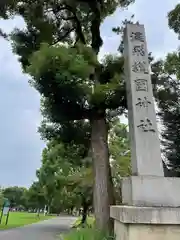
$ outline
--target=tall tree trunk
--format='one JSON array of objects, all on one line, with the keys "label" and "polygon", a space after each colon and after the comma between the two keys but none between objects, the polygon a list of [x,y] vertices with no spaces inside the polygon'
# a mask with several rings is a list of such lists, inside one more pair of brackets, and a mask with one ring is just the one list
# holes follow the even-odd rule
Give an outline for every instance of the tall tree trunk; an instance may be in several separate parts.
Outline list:
[{"label": "tall tree trunk", "polygon": [[50,209],[51,211],[50,206],[49,204],[48,206],[48,210],[47,211],[49,215],[50,213]]},{"label": "tall tree trunk", "polygon": [[88,211],[88,205],[84,199],[83,204],[82,208],[83,206],[82,214],[81,225],[84,225],[86,223]]},{"label": "tall tree trunk", "polygon": [[111,172],[109,160],[109,152],[107,140],[108,140],[108,129],[105,118],[100,118],[91,121],[91,125],[92,129],[91,138],[92,156],[93,160],[94,182],[94,189],[93,193],[94,201],[94,208],[96,223],[97,227],[102,230],[112,230],[112,222],[110,219],[110,205],[114,204],[113,184],[111,176]]},{"label": "tall tree trunk", "polygon": [[[50,214],[52,202],[52,200],[49,200],[48,203],[48,214]],[[51,197],[51,199],[52,199],[52,198]]]},{"label": "tall tree trunk", "polygon": [[73,205],[70,209],[70,212],[72,216],[73,214],[74,207]]}]

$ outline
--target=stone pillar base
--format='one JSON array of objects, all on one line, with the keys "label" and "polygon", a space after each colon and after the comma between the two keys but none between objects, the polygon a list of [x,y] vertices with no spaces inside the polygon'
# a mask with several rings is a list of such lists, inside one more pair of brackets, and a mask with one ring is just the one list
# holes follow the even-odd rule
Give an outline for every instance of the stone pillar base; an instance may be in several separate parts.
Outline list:
[{"label": "stone pillar base", "polygon": [[123,205],[133,206],[150,207],[180,207],[180,192],[176,189],[179,189],[180,183],[180,178],[161,177],[153,176],[132,176],[127,178],[123,178],[122,183],[122,201]]},{"label": "stone pillar base", "polygon": [[114,225],[116,240],[180,240],[180,208],[170,208],[146,207],[124,206],[111,206],[110,212],[111,216],[114,220]]}]

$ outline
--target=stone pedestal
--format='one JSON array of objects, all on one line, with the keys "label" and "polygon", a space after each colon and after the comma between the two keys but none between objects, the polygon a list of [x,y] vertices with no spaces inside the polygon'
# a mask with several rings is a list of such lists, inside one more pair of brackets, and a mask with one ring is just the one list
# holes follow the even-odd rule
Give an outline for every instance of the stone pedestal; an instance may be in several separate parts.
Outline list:
[{"label": "stone pedestal", "polygon": [[163,177],[153,176],[130,176],[132,177],[124,178],[122,181],[122,203],[125,205],[134,206],[167,207],[180,207],[180,178]]},{"label": "stone pedestal", "polygon": [[180,240],[180,208],[164,208],[152,207],[120,206],[111,206],[110,212],[111,216],[114,220],[114,225],[116,240]]}]

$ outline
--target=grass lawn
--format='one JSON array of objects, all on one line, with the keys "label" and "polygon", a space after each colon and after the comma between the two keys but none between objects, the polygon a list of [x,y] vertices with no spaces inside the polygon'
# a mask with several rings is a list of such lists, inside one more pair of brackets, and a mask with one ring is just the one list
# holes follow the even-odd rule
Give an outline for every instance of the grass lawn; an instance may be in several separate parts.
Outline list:
[{"label": "grass lawn", "polygon": [[[69,240],[94,240],[92,233],[94,233],[94,229],[92,229],[95,220],[93,216],[88,216],[84,228],[80,225],[82,217],[78,217],[78,218],[74,223],[72,227],[74,228],[69,232],[60,236],[60,239]],[[104,240],[106,240],[105,238]]]},{"label": "grass lawn", "polygon": [[84,228],[78,227],[81,221],[81,218],[78,218],[73,225],[73,229],[71,229],[71,231],[66,234],[64,234],[60,236],[60,240],[97,240],[115,240],[115,237],[108,234],[104,232],[104,233],[94,228],[94,224],[95,220],[93,216],[89,216],[87,219],[87,222]]},{"label": "grass lawn", "polygon": [[72,230],[68,233],[62,236],[60,236],[60,239],[67,240],[114,240],[116,239],[112,236],[109,236],[111,235],[99,231],[94,228],[91,228],[87,227],[85,228],[81,228],[74,230],[74,229]]},{"label": "grass lawn", "polygon": [[45,216],[42,214],[40,214],[39,218],[38,218],[36,213],[18,212],[10,212],[9,214],[9,218],[7,226],[5,224],[6,216],[3,216],[2,221],[0,226],[0,230],[5,229],[7,229],[14,228],[26,225],[33,223],[35,223],[39,221],[45,220],[54,217],[52,216]]},{"label": "grass lawn", "polygon": [[[87,219],[86,224],[88,227],[92,227],[94,223],[95,220],[93,216],[88,216]],[[79,217],[75,222],[73,225],[74,228],[78,227],[80,225],[81,221],[81,217]]]}]

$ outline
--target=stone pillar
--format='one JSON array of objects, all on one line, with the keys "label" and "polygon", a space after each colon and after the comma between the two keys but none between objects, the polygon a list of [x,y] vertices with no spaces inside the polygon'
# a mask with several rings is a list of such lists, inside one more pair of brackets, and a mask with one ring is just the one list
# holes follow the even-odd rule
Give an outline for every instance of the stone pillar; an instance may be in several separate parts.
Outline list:
[{"label": "stone pillar", "polygon": [[164,176],[163,168],[161,158],[160,147],[160,143],[158,135],[157,127],[155,110],[153,98],[151,79],[149,65],[144,26],[142,25],[138,25],[128,24],[125,30],[124,37],[124,42],[125,74],[127,94],[128,106],[128,111],[129,127],[131,144],[132,166],[132,175],[139,175],[143,176],[147,175],[156,176]]},{"label": "stone pillar", "polygon": [[115,222],[115,233],[118,240],[159,240],[180,239],[180,179],[176,178],[165,178],[161,158],[160,147],[160,143],[158,135],[155,110],[152,89],[145,33],[144,26],[137,24],[127,24],[124,35],[124,45],[125,71],[128,106],[128,112],[131,147],[132,177],[122,179],[122,206],[111,206],[111,216]]}]

